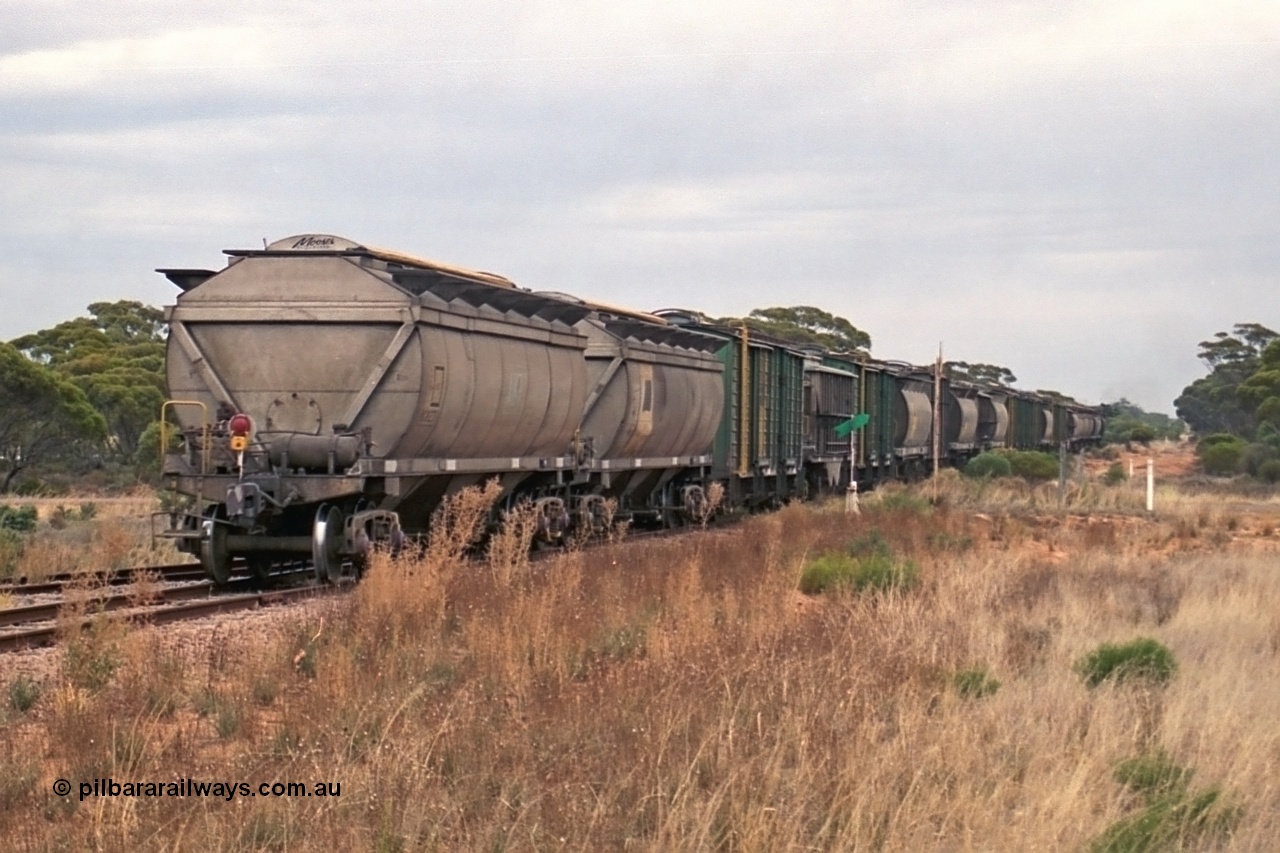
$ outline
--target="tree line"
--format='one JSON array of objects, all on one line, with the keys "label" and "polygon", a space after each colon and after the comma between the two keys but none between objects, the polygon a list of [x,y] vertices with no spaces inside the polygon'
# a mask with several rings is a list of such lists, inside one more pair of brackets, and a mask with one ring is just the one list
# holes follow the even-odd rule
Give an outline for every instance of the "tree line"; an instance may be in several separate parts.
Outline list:
[{"label": "tree line", "polygon": [[1208,374],[1189,384],[1175,401],[1176,412],[1198,434],[1197,453],[1206,471],[1217,474],[1243,473],[1271,482],[1280,482],[1280,334],[1258,323],[1238,323],[1228,332],[1218,332],[1211,339],[1200,342],[1198,356],[1208,369]]}]

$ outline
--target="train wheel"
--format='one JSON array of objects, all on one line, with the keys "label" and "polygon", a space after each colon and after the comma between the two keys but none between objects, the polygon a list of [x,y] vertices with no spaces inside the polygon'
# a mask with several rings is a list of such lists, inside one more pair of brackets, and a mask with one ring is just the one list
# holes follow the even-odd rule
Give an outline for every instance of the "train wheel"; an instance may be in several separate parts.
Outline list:
[{"label": "train wheel", "polygon": [[231,573],[231,556],[227,547],[227,527],[217,522],[221,517],[220,507],[215,507],[207,512],[203,522],[201,542],[200,561],[207,576],[220,586],[229,582]]},{"label": "train wheel", "polygon": [[268,557],[260,555],[252,555],[247,558],[247,563],[251,576],[260,583],[268,580],[273,566],[272,560]]},{"label": "train wheel", "polygon": [[322,505],[317,512],[313,528],[312,545],[312,558],[316,579],[325,582],[334,583],[340,578],[342,567],[340,548],[342,533],[342,512],[336,507]]}]

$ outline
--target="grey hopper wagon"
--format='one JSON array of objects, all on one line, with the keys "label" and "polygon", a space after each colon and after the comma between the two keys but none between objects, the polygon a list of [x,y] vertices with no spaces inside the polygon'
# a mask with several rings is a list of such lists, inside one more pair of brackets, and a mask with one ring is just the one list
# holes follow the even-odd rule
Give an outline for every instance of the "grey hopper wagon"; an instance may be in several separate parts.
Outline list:
[{"label": "grey hopper wagon", "polygon": [[[719,342],[647,315],[555,294],[529,292],[502,277],[372,248],[331,235],[300,235],[254,250],[233,250],[223,271],[162,270],[182,291],[168,314],[167,374],[171,411],[185,439],[181,451],[165,456],[165,484],[194,499],[195,510],[172,514],[166,535],[200,558],[214,579],[226,580],[233,557],[244,556],[259,575],[279,561],[310,558],[322,577],[335,578],[344,559],[360,560],[378,541],[398,542],[405,531],[423,530],[444,496],[496,476],[509,502],[523,497],[538,503],[540,534],[554,539],[573,523],[598,524],[605,498],[617,498],[628,511],[657,517],[697,509],[721,408]],[[232,430],[234,414],[247,415],[253,428]]]}]

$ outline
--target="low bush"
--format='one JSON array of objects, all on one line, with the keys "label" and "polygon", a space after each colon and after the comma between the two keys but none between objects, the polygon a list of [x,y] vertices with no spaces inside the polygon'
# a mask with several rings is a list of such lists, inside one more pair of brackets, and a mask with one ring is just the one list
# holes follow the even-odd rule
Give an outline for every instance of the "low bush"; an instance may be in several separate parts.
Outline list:
[{"label": "low bush", "polygon": [[963,474],[967,477],[978,479],[989,479],[999,477],[1006,477],[1012,475],[1012,467],[1009,459],[1000,453],[985,451],[970,459],[963,469]]},{"label": "low bush", "polygon": [[20,675],[11,681],[8,687],[8,698],[10,707],[21,713],[27,712],[38,700],[41,693],[39,686],[26,675]]},{"label": "low bush", "polygon": [[1252,443],[1247,445],[1241,459],[1240,465],[1243,470],[1251,476],[1260,477],[1260,467],[1268,461],[1278,458],[1276,450],[1267,444],[1259,443]]},{"label": "low bush", "polygon": [[5,578],[11,577],[15,572],[24,551],[25,541],[22,535],[14,531],[0,527],[0,577]]},{"label": "low bush", "polygon": [[992,695],[1000,688],[1001,682],[990,675],[985,667],[979,666],[956,672],[952,680],[957,693],[964,698],[977,699]]},{"label": "low bush", "polygon": [[35,507],[28,505],[19,507],[6,505],[0,505],[0,529],[13,531],[19,533],[33,532],[37,525],[37,511]]},{"label": "low bush", "polygon": [[1103,477],[1104,484],[1111,486],[1118,485],[1128,479],[1127,473],[1123,465],[1119,462],[1113,462],[1108,468]]},{"label": "low bush", "polygon": [[1168,648],[1151,638],[1139,638],[1124,644],[1105,643],[1075,663],[1076,670],[1090,687],[1094,687],[1113,677],[1116,681],[1144,680],[1160,684],[1167,682],[1175,673],[1177,666],[1173,654]]},{"label": "low bush", "polygon": [[1158,437],[1155,429],[1148,425],[1144,424],[1140,424],[1133,427],[1129,432],[1128,437],[1128,441],[1135,442],[1147,446]]},{"label": "low bush", "polygon": [[1265,482],[1274,484],[1280,481],[1280,459],[1272,459],[1259,464],[1257,476]]},{"label": "low bush", "polygon": [[855,557],[863,557],[873,555],[883,555],[887,556],[892,554],[892,548],[879,529],[874,527],[851,540],[847,548],[849,554]]},{"label": "low bush", "polygon": [[857,592],[869,591],[908,590],[918,582],[918,567],[912,560],[896,559],[887,548],[873,547],[861,555],[834,553],[827,553],[811,561],[806,567],[801,577],[799,587],[805,594],[816,594],[828,590],[845,589]]},{"label": "low bush", "polygon": [[1090,845],[1092,853],[1136,853],[1186,849],[1198,846],[1207,837],[1221,838],[1231,833],[1242,815],[1239,808],[1224,803],[1219,788],[1211,788],[1192,794],[1187,790],[1194,771],[1174,764],[1162,750],[1126,760],[1117,765],[1113,775],[1116,781],[1143,797],[1146,806],[1138,813],[1114,823]]},{"label": "low bush", "polygon": [[1185,791],[1195,771],[1175,765],[1168,755],[1161,749],[1119,762],[1113,773],[1116,781],[1149,799],[1170,793]]},{"label": "low bush", "polygon": [[1197,443],[1197,452],[1201,449],[1215,446],[1223,444],[1243,444],[1243,440],[1231,433],[1219,432],[1217,433],[1212,433],[1200,439]]},{"label": "low bush", "polygon": [[1039,451],[1012,451],[1007,454],[1013,475],[1021,477],[1031,482],[1051,480],[1057,478],[1059,471],[1058,459],[1052,454]]},{"label": "low bush", "polygon": [[1218,475],[1229,475],[1237,473],[1241,467],[1247,447],[1246,442],[1238,437],[1224,433],[1216,433],[1205,437],[1197,444],[1196,453],[1206,473]]},{"label": "low bush", "polygon": [[68,683],[73,686],[91,691],[98,691],[110,683],[123,661],[123,638],[128,628],[121,622],[98,615],[84,630],[79,630],[74,626],[75,618],[69,620],[70,629],[63,646],[63,671]]},{"label": "low bush", "polygon": [[1201,463],[1207,473],[1225,476],[1237,473],[1240,467],[1244,448],[1240,446],[1223,444],[1214,446],[1205,450],[1200,456]]},{"label": "low bush", "polygon": [[280,692],[280,684],[275,678],[269,675],[261,675],[253,681],[251,692],[255,702],[260,706],[267,707],[274,703]]},{"label": "low bush", "polygon": [[835,553],[827,553],[812,560],[806,565],[799,582],[799,589],[806,594],[818,594],[830,588],[849,585],[855,569],[856,561],[847,555]]},{"label": "low bush", "polygon": [[927,500],[906,490],[894,489],[887,489],[880,492],[878,500],[870,506],[886,511],[923,515],[928,514],[932,508]]},{"label": "low bush", "polygon": [[1157,853],[1163,851],[1194,849],[1202,836],[1227,836],[1238,822],[1240,814],[1237,809],[1219,805],[1220,791],[1214,787],[1192,797],[1174,796],[1157,799],[1137,814],[1113,824],[1090,848],[1095,853]]}]

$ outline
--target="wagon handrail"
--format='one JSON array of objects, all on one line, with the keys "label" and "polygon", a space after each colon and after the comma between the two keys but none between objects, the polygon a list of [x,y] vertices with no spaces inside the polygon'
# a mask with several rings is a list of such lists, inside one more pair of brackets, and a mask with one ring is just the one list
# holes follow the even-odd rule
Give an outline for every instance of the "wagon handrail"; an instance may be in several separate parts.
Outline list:
[{"label": "wagon handrail", "polygon": [[201,446],[201,475],[207,474],[211,457],[211,447],[210,440],[211,426],[208,416],[208,408],[206,404],[200,401],[184,400],[167,400],[162,405],[160,412],[160,443],[162,458],[168,451],[168,426],[166,417],[169,409],[181,406],[198,406],[202,413]]}]

